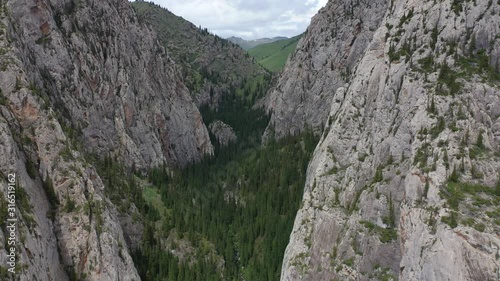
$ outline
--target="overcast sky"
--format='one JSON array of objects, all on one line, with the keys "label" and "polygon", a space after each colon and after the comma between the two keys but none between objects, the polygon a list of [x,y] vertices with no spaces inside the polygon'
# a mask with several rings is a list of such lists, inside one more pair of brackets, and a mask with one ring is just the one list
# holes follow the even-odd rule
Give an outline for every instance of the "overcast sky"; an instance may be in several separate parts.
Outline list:
[{"label": "overcast sky", "polygon": [[184,18],[199,26],[206,27],[212,32],[224,38],[232,36],[241,37],[245,39],[255,39],[265,37],[285,36],[290,37],[303,33],[309,24],[311,17],[315,15],[319,9],[325,5],[328,0],[154,0],[152,1],[168,9],[175,14]]}]

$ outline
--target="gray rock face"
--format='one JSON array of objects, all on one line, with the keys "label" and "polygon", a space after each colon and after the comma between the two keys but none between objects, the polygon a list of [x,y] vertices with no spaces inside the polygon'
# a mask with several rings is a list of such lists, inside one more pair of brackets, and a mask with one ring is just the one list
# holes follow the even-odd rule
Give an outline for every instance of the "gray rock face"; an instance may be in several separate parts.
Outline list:
[{"label": "gray rock face", "polygon": [[[17,19],[26,19],[17,13],[29,6],[35,15],[41,8],[49,9],[40,1],[37,6],[21,5],[20,1],[12,1],[2,8],[1,14],[2,28],[0,44],[2,48],[0,79],[1,98],[0,111],[0,137],[2,141],[0,145],[1,156],[0,163],[0,188],[3,200],[7,190],[6,175],[16,173],[18,186],[16,191],[18,223],[16,280],[70,280],[76,278],[84,280],[140,280],[126,245],[116,209],[104,194],[104,186],[99,176],[95,170],[74,147],[63,128],[49,102],[28,75],[34,65],[26,68],[26,58],[22,55],[28,47],[24,46],[20,40],[12,42],[12,38],[18,39],[15,32],[21,32],[22,20],[17,21],[15,26],[6,15],[7,11]],[[6,252],[4,248],[0,252],[0,260],[5,268]],[[0,239],[4,243],[7,235],[2,231]],[[64,93],[52,92],[55,97]],[[37,33],[37,28],[30,33]],[[56,64],[55,57],[52,63]]]},{"label": "gray rock face", "polygon": [[[32,280],[32,276],[38,276],[39,280],[68,280],[64,266],[60,263],[53,223],[45,216],[49,210],[49,204],[45,196],[41,182],[39,178],[31,178],[27,169],[27,164],[30,160],[26,154],[23,146],[19,146],[14,134],[19,134],[21,128],[15,117],[5,107],[0,105],[0,190],[1,202],[5,204],[8,190],[7,180],[9,174],[15,174],[18,187],[15,195],[19,197],[25,192],[29,205],[21,208],[18,204],[16,259],[17,264],[26,266],[23,271],[17,273],[21,280]],[[9,254],[5,246],[0,251],[0,261],[2,269],[6,270],[10,267],[7,263]],[[0,243],[6,246],[9,232],[4,232],[4,224],[0,233]],[[21,247],[21,235],[25,241]],[[2,225],[6,218],[2,216]],[[0,75],[3,80],[5,75]],[[6,206],[2,204],[2,210]]]},{"label": "gray rock face", "polygon": [[226,146],[232,142],[234,142],[238,139],[232,127],[226,124],[219,120],[216,120],[209,125],[209,129],[212,134],[214,135],[221,146]]},{"label": "gray rock face", "polygon": [[[367,41],[366,48],[341,84],[334,79],[324,80],[332,71],[329,65],[317,65],[315,60],[319,55],[312,48],[308,64],[296,54],[289,63],[278,85],[307,85],[306,72],[290,66],[300,63],[318,66],[317,72],[310,80],[310,85],[324,85],[322,105],[318,109],[308,104],[319,99],[312,88],[301,102],[292,86],[280,94],[280,86],[271,95],[269,108],[273,110],[274,130],[278,136],[299,131],[303,123],[317,127],[323,120],[325,129],[309,166],[302,206],[298,213],[283,262],[281,280],[288,280],[452,280],[496,280],[500,266],[500,227],[498,219],[498,184],[500,176],[500,113],[500,84],[498,77],[500,46],[499,34],[500,10],[498,3],[485,1],[468,2],[399,0],[387,5],[380,3],[366,13],[384,16],[378,20],[364,22],[378,23],[367,28],[373,31]],[[355,1],[331,1],[315,18],[301,46],[309,40],[339,32],[327,24],[328,15],[337,14]],[[344,48],[333,45],[322,53],[325,57],[343,54]],[[460,198],[457,204],[446,198]],[[455,184],[449,181],[458,178],[461,183]]]},{"label": "gray rock face", "polygon": [[[0,147],[2,154],[0,165],[1,176],[0,186],[5,196],[7,187],[4,176],[15,172],[19,185],[15,195],[19,198],[17,205],[19,220],[17,248],[18,258],[17,263],[21,269],[15,274],[22,280],[33,280],[34,275],[39,280],[68,280],[67,271],[85,280],[140,280],[127,248],[114,206],[104,195],[103,184],[93,167],[89,166],[80,153],[72,149],[69,139],[65,135],[60,124],[55,118],[53,110],[44,108],[42,99],[29,89],[27,77],[20,61],[13,55],[17,51],[15,47],[3,45],[8,51],[3,57],[8,63],[4,70],[0,72],[0,85],[5,105],[1,105],[0,134],[3,141]],[[50,182],[59,207],[52,211],[43,186]],[[7,252],[3,249],[0,253],[0,260],[5,261]],[[47,217],[53,212],[53,220]],[[6,239],[3,231],[0,239]]]},{"label": "gray rock face", "polygon": [[[119,214],[113,203],[106,197],[102,180],[94,167],[87,162],[85,152],[91,152],[101,155],[115,154],[127,167],[146,168],[166,163],[171,166],[183,166],[214,152],[199,112],[179,76],[176,66],[165,53],[152,31],[138,25],[136,17],[126,1],[39,1],[18,0],[4,2],[0,7],[0,187],[2,201],[7,191],[6,176],[14,172],[18,177],[18,270],[15,277],[21,280],[140,280],[127,246],[136,247],[140,240],[140,229],[123,234],[125,228],[134,228],[138,223],[125,214]],[[5,269],[7,253],[3,246],[0,252],[1,270]],[[7,234],[0,230],[0,244],[5,245]],[[2,214],[5,206],[1,200]]]},{"label": "gray rock face", "polygon": [[146,168],[164,163],[180,166],[200,160],[203,155],[213,153],[213,148],[209,140],[208,133],[186,87],[181,81],[175,65],[158,42],[154,33],[139,24],[127,1],[85,1],[73,2],[53,0],[48,5],[41,2],[33,4],[29,1],[10,1],[8,5],[13,21],[13,37],[31,84],[47,90],[51,102],[56,105],[63,116],[82,138],[87,150],[100,154],[111,153],[120,156],[128,166],[134,165],[138,168]]},{"label": "gray rock face", "polygon": [[374,32],[379,26],[386,10],[387,1],[383,0],[370,1],[366,0],[358,1],[331,1],[312,20],[305,34],[299,42],[295,52],[291,55],[275,88],[268,93],[266,104],[267,111],[272,113],[270,124],[265,133],[264,140],[272,135],[278,138],[288,135],[294,135],[302,132],[305,126],[309,126],[319,132],[324,124],[330,109],[330,104],[334,97],[335,90],[347,82],[372,39]]}]

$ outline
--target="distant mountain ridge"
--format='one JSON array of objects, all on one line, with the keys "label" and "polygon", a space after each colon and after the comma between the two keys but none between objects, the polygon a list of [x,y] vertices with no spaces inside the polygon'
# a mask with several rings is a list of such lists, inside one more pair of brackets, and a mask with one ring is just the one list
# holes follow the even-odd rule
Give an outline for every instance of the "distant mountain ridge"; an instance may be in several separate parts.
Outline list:
[{"label": "distant mountain ridge", "polygon": [[282,70],[289,56],[294,52],[299,41],[302,38],[303,34],[301,34],[291,38],[280,40],[270,43],[262,44],[248,50],[249,55],[255,58],[259,64],[270,71],[275,72]]},{"label": "distant mountain ridge", "polygon": [[245,50],[249,50],[250,49],[263,44],[272,43],[277,41],[289,39],[288,37],[278,36],[279,37],[267,38],[263,38],[251,40],[246,40],[242,38],[233,36],[226,39],[227,40],[233,43],[238,45]]}]

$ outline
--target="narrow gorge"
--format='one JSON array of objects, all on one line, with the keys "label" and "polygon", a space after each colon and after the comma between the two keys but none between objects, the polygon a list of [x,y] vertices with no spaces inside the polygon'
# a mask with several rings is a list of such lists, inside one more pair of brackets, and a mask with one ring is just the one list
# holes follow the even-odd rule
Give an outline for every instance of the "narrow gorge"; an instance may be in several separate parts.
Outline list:
[{"label": "narrow gorge", "polygon": [[[500,280],[500,0],[331,0],[313,17],[307,31],[282,47],[279,58],[291,51],[283,69],[266,70],[248,51],[151,2],[116,0],[0,0],[0,227],[0,280],[284,280],[451,280]],[[16,232],[9,228],[10,206],[15,206]],[[11,238],[14,234],[15,266],[10,269]],[[277,58],[273,65],[284,65]]]}]

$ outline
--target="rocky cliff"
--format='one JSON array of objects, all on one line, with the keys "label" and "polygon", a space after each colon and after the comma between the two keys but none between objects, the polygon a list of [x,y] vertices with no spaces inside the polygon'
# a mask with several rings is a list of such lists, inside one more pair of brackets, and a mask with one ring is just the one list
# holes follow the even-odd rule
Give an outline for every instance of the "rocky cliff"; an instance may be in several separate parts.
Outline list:
[{"label": "rocky cliff", "polygon": [[253,80],[269,76],[263,68],[243,50],[236,45],[209,32],[206,28],[198,27],[186,20],[155,4],[141,1],[137,1],[132,3],[140,20],[150,25],[159,36],[159,38],[174,61],[181,66],[183,79],[190,90],[196,105],[200,107],[207,105],[217,109],[222,97],[237,89],[245,88],[245,83],[251,84]]},{"label": "rocky cliff", "polygon": [[306,126],[325,129],[309,166],[302,207],[298,212],[283,263],[281,280],[498,280],[500,264],[500,102],[500,29],[500,4],[496,1],[418,1],[406,0],[384,1],[343,1],[329,1],[313,20],[297,51],[289,61],[276,89],[269,94],[267,107],[273,114],[268,132],[277,136],[296,133]]},{"label": "rocky cliff", "polygon": [[66,121],[68,127],[76,128],[74,134],[81,138],[87,150],[99,154],[111,152],[119,156],[130,166],[134,165],[138,168],[145,168],[165,163],[182,166],[200,159],[202,155],[213,153],[207,131],[187,89],[182,82],[175,65],[158,42],[154,32],[139,24],[127,1],[104,2],[88,1],[66,1],[34,2],[12,1],[7,4],[12,20],[14,44],[18,47],[18,54],[28,75],[27,86],[45,90],[50,103],[56,105],[62,120]]},{"label": "rocky cliff", "polygon": [[[17,0],[1,2],[0,29],[0,186],[3,193],[0,208],[2,216],[6,214],[7,204],[3,199],[8,192],[7,181],[9,174],[16,173],[16,205],[18,210],[17,263],[15,278],[23,280],[139,280],[125,237],[128,231],[120,225],[122,216],[108,197],[101,177],[89,159],[96,155],[100,158],[108,154],[130,168],[145,169],[163,164],[181,167],[201,159],[203,155],[214,153],[208,132],[175,64],[166,53],[153,31],[138,23],[137,17],[127,1],[113,1]],[[0,279],[9,280],[6,271],[7,250],[2,248],[0,256]],[[2,217],[1,244],[5,245],[9,235]],[[130,214],[134,213],[133,203],[126,211]],[[132,217],[126,215],[125,221],[131,221]]]},{"label": "rocky cliff", "polygon": [[266,139],[272,134],[279,138],[288,135],[295,135],[303,131],[305,126],[313,127],[317,131],[321,130],[330,109],[330,104],[334,96],[336,89],[343,86],[364,54],[367,47],[371,41],[375,31],[380,24],[386,10],[387,0],[375,1],[361,1],[361,3],[347,1],[330,1],[325,9],[323,9],[312,19],[311,23],[289,59],[281,76],[274,89],[267,96],[266,107],[268,111],[273,113],[270,124],[265,135]]},{"label": "rocky cliff", "polygon": [[210,132],[214,135],[217,140],[218,143],[222,146],[226,146],[231,143],[237,141],[237,137],[233,129],[228,125],[219,120],[216,120],[211,123],[210,122],[209,128]]}]

